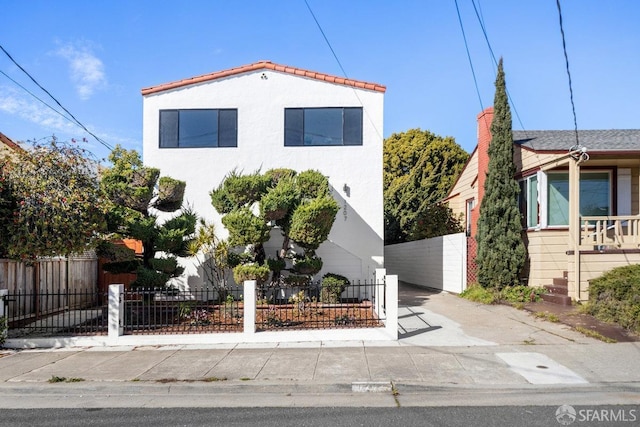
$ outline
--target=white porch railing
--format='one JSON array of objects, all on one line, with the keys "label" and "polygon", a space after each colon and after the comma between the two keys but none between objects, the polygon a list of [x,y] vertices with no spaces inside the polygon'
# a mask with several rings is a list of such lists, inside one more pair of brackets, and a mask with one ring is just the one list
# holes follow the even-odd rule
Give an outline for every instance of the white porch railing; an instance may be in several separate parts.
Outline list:
[{"label": "white porch railing", "polygon": [[587,216],[581,217],[581,232],[580,247],[583,249],[615,248],[616,249],[636,249],[640,247],[640,215],[634,216]]}]

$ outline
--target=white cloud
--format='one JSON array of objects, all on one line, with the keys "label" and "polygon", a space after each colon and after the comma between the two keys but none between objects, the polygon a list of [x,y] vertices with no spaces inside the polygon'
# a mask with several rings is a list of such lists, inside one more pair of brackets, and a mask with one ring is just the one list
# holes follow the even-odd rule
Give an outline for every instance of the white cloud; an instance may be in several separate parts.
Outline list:
[{"label": "white cloud", "polygon": [[5,87],[0,87],[0,111],[8,114],[17,116],[24,120],[52,131],[61,132],[72,132],[77,129],[75,125],[49,108],[38,101],[11,88]]},{"label": "white cloud", "polygon": [[83,45],[66,44],[54,52],[59,56],[67,60],[70,68],[71,78],[81,99],[86,100],[90,98],[96,90],[106,87],[107,81],[103,63],[92,51],[90,47]]}]

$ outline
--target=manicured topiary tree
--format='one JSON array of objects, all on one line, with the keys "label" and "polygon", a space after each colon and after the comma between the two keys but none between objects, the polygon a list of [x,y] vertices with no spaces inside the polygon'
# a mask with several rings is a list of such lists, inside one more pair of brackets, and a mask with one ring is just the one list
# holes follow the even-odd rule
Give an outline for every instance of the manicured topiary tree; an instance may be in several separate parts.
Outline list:
[{"label": "manicured topiary tree", "polygon": [[518,205],[519,186],[514,177],[515,173],[511,114],[509,108],[502,59],[500,59],[496,81],[496,90],[494,104],[494,115],[491,127],[492,138],[488,150],[489,160],[487,177],[485,183],[485,193],[480,206],[480,213],[476,238],[478,243],[476,262],[478,266],[477,278],[482,287],[494,287],[498,289],[519,283],[519,275],[525,263],[526,250],[522,238],[522,228],[521,217]]},{"label": "manicured topiary tree", "polygon": [[[116,273],[123,272],[136,272],[137,278],[131,286],[158,288],[164,287],[169,279],[180,276],[185,269],[178,264],[177,257],[188,256],[190,243],[194,236],[197,217],[190,209],[181,209],[185,187],[185,182],[166,177],[161,177],[158,169],[144,166],[139,154],[134,150],[127,150],[117,146],[109,156],[112,166],[101,173],[101,186],[103,193],[110,203],[107,219],[112,237],[124,237],[142,241],[143,254],[141,259],[136,259],[132,251],[120,248],[116,250],[110,242],[104,242],[100,251],[112,260],[104,266],[105,270]],[[160,224],[157,212],[176,213],[178,214]],[[163,256],[155,257],[160,252]]]},{"label": "manicured topiary tree", "polygon": [[[311,170],[298,173],[290,169],[272,169],[263,174],[258,172],[242,175],[233,170],[218,187],[211,192],[211,198],[214,208],[223,215],[222,222],[229,232],[229,245],[235,248],[236,256],[232,256],[230,264],[234,266],[234,275],[236,282],[249,279],[265,282],[270,274],[272,284],[285,284],[296,285],[309,282],[311,277],[321,270],[322,262],[315,252],[328,236],[339,208],[337,202],[331,197],[327,178],[317,171]],[[270,239],[272,229],[280,229],[283,239],[281,249],[272,258],[267,258],[263,245]]]}]

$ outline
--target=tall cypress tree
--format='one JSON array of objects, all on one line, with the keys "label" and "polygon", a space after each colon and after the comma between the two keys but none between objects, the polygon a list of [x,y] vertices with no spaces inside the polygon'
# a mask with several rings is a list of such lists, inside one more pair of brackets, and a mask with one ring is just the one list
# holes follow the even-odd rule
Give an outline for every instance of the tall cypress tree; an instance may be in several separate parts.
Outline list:
[{"label": "tall cypress tree", "polygon": [[476,237],[478,244],[476,262],[478,266],[477,280],[484,287],[494,287],[500,289],[506,286],[518,284],[519,276],[525,262],[526,252],[521,233],[522,225],[518,204],[519,186],[514,177],[515,172],[511,113],[508,102],[502,58],[501,57],[495,84],[494,114],[490,129],[492,136],[488,151],[489,161],[485,187],[485,193],[481,204]]}]

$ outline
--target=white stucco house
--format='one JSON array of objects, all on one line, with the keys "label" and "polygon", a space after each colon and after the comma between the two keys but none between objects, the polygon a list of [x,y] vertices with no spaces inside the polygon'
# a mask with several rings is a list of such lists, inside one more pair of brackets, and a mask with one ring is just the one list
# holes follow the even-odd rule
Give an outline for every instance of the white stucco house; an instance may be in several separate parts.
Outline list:
[{"label": "white stucco house", "polygon": [[[314,168],[329,178],[333,195],[341,207],[328,240],[316,251],[325,263],[318,277],[327,272],[342,274],[354,280],[370,280],[376,268],[383,268],[383,99],[386,88],[382,85],[338,77],[265,61],[260,62],[150,87],[143,89],[143,158],[145,165],[160,168],[163,174],[187,182],[185,200],[202,217],[214,223],[225,234],[218,214],[211,205],[209,192],[220,184],[226,174],[234,169],[248,173],[284,167],[300,171]],[[201,280],[193,261],[184,260],[187,265],[185,285],[196,286]],[[267,256],[282,244],[280,240],[271,246],[266,245]]]}]

